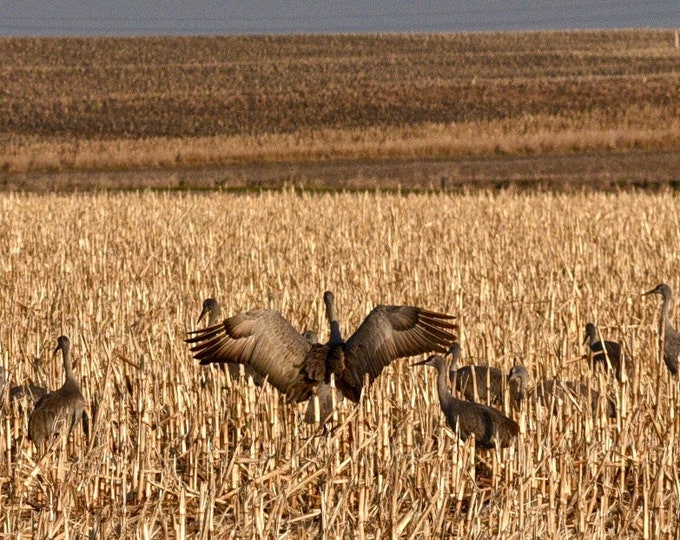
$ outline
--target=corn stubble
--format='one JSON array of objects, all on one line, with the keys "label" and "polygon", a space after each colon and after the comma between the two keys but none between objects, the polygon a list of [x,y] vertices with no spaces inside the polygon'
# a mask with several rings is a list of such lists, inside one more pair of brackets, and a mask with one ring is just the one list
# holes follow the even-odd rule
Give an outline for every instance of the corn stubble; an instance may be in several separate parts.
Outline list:
[{"label": "corn stubble", "polygon": [[[660,361],[655,329],[658,305],[637,295],[662,279],[672,284],[678,258],[669,246],[678,244],[677,201],[672,194],[473,195],[303,194],[288,192],[255,194],[176,194],[4,195],[0,200],[1,308],[0,359],[14,382],[34,378],[33,358],[42,358],[42,373],[53,389],[62,383],[61,365],[50,358],[53,341],[61,332],[72,336],[74,368],[93,417],[89,445],[78,430],[70,442],[59,441],[42,457],[26,439],[27,411],[3,398],[0,468],[0,530],[4,534],[118,537],[163,538],[181,534],[197,538],[250,537],[424,537],[443,536],[650,537],[674,534],[678,515],[677,386]],[[279,309],[298,329],[314,329],[327,339],[321,292],[334,289],[345,335],[377,302],[414,304],[459,315],[465,356],[509,370],[517,354],[535,379],[554,376],[588,380],[594,389],[612,391],[620,414],[615,420],[565,400],[556,415],[530,401],[519,414],[506,409],[521,425],[517,442],[505,451],[485,451],[458,440],[439,410],[433,374],[402,361],[391,365],[356,405],[344,401],[336,412],[335,429],[328,434],[302,422],[305,405],[287,405],[274,388],[235,383],[222,371],[195,365],[183,340],[199,313],[202,299],[213,294],[223,299],[225,316],[255,306]],[[636,359],[633,377],[622,384],[590,373],[581,344],[583,325],[592,319]]]}]

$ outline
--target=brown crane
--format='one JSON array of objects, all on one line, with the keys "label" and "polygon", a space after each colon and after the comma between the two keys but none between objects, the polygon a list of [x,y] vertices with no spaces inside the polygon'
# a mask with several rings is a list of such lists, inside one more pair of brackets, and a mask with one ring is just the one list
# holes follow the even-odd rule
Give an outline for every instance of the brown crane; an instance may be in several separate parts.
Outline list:
[{"label": "brown crane", "polygon": [[659,294],[662,298],[662,303],[659,324],[659,332],[663,334],[663,338],[664,362],[672,375],[678,375],[678,358],[680,354],[680,335],[673,326],[670,319],[671,315],[673,297],[671,289],[668,285],[661,283],[651,290],[642,295]]},{"label": "brown crane", "polygon": [[[487,366],[469,366],[457,367],[461,354],[460,344],[457,342],[450,347],[449,352],[452,358],[449,370],[449,378],[454,384],[456,389],[469,401],[477,401],[499,405],[503,405],[503,390],[505,382],[505,374],[498,368]],[[477,399],[475,397],[476,391]]]},{"label": "brown crane", "polygon": [[85,436],[89,437],[89,423],[86,411],[87,407],[78,382],[74,375],[70,358],[70,342],[68,338],[62,335],[57,340],[57,346],[54,351],[54,355],[61,349],[65,374],[65,382],[58,390],[48,393],[39,400],[29,418],[28,429],[29,439],[33,441],[38,449],[55,435],[70,435],[77,422],[81,421]]},{"label": "brown crane", "polygon": [[451,393],[447,386],[446,361],[441,355],[433,355],[425,360],[414,364],[435,367],[438,371],[437,385],[440,405],[449,426],[459,434],[460,438],[464,441],[470,436],[474,434],[476,445],[485,448],[492,448],[496,446],[508,447],[519,432],[518,424],[493,407],[474,402],[457,399]]},{"label": "brown crane", "polygon": [[605,371],[608,371],[610,366],[613,370],[617,379],[622,381],[622,370],[624,368],[628,379],[631,379],[633,375],[633,364],[630,358],[622,352],[621,346],[618,342],[606,340],[602,340],[598,335],[597,328],[593,323],[590,322],[585,325],[585,333],[583,343],[588,345],[589,349],[589,356],[593,369],[596,369],[598,365],[602,366]]},{"label": "brown crane", "polygon": [[285,395],[290,403],[308,400],[316,386],[330,381],[330,375],[334,373],[336,386],[342,395],[355,402],[359,401],[366,377],[370,385],[388,364],[397,359],[431,351],[446,352],[456,338],[453,332],[457,327],[451,322],[455,317],[412,306],[376,306],[347,341],[342,339],[334,305],[334,295],[326,290],[324,300],[331,331],[329,343],[312,345],[305,340],[280,313],[267,309],[258,309],[237,314],[216,325],[192,332],[186,341],[192,345],[191,350],[195,359],[202,365],[213,363],[243,363],[266,375],[269,382]]},{"label": "brown crane", "polygon": [[[578,383],[571,381],[562,381],[558,379],[547,379],[539,382],[533,388],[529,388],[529,374],[525,367],[520,365],[516,365],[511,368],[508,377],[509,385],[512,395],[514,406],[518,407],[524,398],[533,398],[542,405],[548,407],[554,402],[553,415],[558,413],[558,403],[567,399],[571,399],[577,402],[590,399],[590,403],[593,414],[597,414],[599,409],[600,393],[582,383]],[[616,418],[616,407],[612,398],[606,397],[605,410],[608,417]]]}]

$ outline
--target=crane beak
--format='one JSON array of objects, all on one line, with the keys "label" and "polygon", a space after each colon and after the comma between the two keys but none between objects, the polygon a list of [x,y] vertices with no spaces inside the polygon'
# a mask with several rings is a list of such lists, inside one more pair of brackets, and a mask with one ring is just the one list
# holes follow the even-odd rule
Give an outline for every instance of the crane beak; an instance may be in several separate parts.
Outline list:
[{"label": "crane beak", "polygon": [[655,288],[651,290],[641,294],[641,296],[644,296],[656,293],[657,291],[657,289]]},{"label": "crane beak", "polygon": [[56,348],[55,348],[53,352],[53,356],[57,354],[62,348],[61,344],[58,344]]},{"label": "crane beak", "polygon": [[427,359],[411,364],[410,368],[411,367],[419,366],[421,365],[425,365],[429,363],[430,361],[434,356],[433,354],[433,356],[429,356]]},{"label": "crane beak", "polygon": [[201,312],[198,319],[196,324],[199,324],[204,317],[208,314],[209,310],[208,308],[204,307]]}]

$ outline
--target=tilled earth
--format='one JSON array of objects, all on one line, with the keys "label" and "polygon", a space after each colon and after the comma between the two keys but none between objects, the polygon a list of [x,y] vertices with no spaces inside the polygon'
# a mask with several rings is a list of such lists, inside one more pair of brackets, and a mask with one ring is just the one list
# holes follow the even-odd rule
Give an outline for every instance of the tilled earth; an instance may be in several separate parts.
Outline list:
[{"label": "tilled earth", "polygon": [[502,156],[437,160],[378,160],[239,164],[188,169],[162,169],[20,174],[0,173],[0,191],[76,191],[99,190],[161,189],[181,190],[204,189],[240,190],[281,188],[286,186],[314,190],[418,190],[531,189],[566,191],[588,189],[603,190],[680,188],[680,151],[656,152],[640,152],[520,156]]}]

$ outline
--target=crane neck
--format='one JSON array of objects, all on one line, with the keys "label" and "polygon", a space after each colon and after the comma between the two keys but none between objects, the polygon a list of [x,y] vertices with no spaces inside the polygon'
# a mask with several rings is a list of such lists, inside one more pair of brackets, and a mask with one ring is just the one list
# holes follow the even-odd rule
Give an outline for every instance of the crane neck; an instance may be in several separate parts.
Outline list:
[{"label": "crane neck", "polygon": [[452,399],[452,395],[447,385],[447,372],[445,364],[442,358],[438,363],[437,366],[438,371],[437,384],[438,393],[440,404],[443,410],[445,410],[447,405]]},{"label": "crane neck", "polygon": [[594,328],[589,328],[587,332],[587,341],[589,346],[592,346],[599,342],[599,340],[596,332]]},{"label": "crane neck", "polygon": [[460,350],[461,349],[457,348],[451,352],[451,361],[449,367],[449,371],[454,373],[457,369],[457,365],[460,359]]},{"label": "crane neck", "polygon": [[524,398],[526,394],[527,386],[527,382],[525,376],[520,376],[510,381],[509,385],[512,400],[519,404]]},{"label": "crane neck", "polygon": [[76,381],[71,362],[70,357],[70,350],[69,346],[62,347],[63,364],[65,375],[65,382]]},{"label": "crane neck", "polygon": [[208,322],[208,326],[212,326],[216,324],[218,321],[220,314],[220,310],[218,306],[214,306],[210,313]]},{"label": "crane neck", "polygon": [[327,315],[330,325],[330,335],[329,344],[341,344],[345,342],[342,338],[338,321],[335,312],[333,294],[328,292],[324,294],[324,299]]},{"label": "crane neck", "polygon": [[458,355],[454,353],[452,356],[448,369],[449,377],[452,381],[456,374],[458,359]]},{"label": "crane neck", "polygon": [[663,299],[660,318],[659,325],[665,330],[672,329],[671,318],[670,320],[672,298],[669,294],[663,294]]},{"label": "crane neck", "polygon": [[330,321],[330,332],[331,330],[330,336],[329,343],[334,344],[340,344],[344,343],[340,332],[339,323],[336,321]]}]

